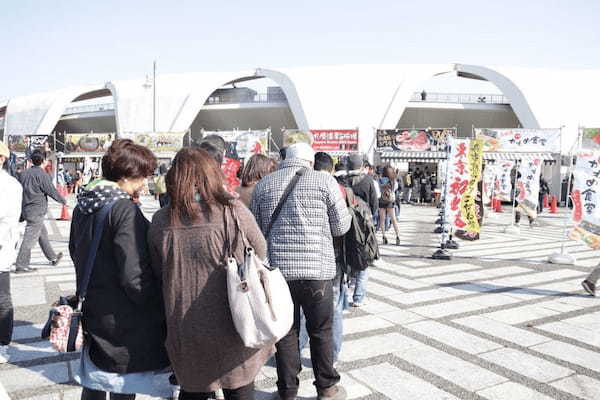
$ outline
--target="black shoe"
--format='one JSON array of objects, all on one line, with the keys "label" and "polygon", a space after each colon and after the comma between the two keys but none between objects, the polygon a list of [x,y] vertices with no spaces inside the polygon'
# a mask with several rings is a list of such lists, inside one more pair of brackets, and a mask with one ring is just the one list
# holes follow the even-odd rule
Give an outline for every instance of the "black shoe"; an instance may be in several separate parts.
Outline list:
[{"label": "black shoe", "polygon": [[396,246],[400,246],[400,238],[398,237],[396,237]]},{"label": "black shoe", "polygon": [[386,245],[388,244],[388,241],[386,237],[384,235],[383,238],[383,244]]},{"label": "black shoe", "polygon": [[61,252],[59,252],[56,257],[56,259],[51,261],[50,263],[53,267],[54,266],[58,265],[61,260],[63,257],[63,253]]},{"label": "black shoe", "polygon": [[586,280],[585,280],[581,283],[582,285],[582,286],[588,294],[595,297],[595,284]]},{"label": "black shoe", "polygon": [[37,271],[37,268],[27,267],[17,267],[14,272],[18,274],[23,273],[28,273]]}]

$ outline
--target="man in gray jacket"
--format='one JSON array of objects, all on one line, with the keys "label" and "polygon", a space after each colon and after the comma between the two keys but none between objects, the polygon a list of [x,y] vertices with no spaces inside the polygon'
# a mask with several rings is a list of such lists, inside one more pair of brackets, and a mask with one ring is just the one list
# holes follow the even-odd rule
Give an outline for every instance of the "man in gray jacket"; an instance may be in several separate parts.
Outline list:
[{"label": "man in gray jacket", "polygon": [[270,231],[266,236],[270,263],[281,270],[288,283],[294,303],[294,324],[290,332],[278,343],[276,356],[278,377],[277,385],[280,398],[285,400],[296,399],[299,384],[298,375],[301,370],[300,354],[298,341],[300,306],[306,316],[315,382],[319,399],[345,399],[345,390],[337,384],[341,378],[333,366],[333,336],[332,332],[333,310],[332,281],[336,274],[336,265],[332,238],[344,235],[350,227],[351,219],[337,182],[332,176],[312,170],[314,152],[308,144],[300,143],[288,146],[285,160],[281,162],[277,171],[263,178],[254,189],[251,208],[263,233],[267,232],[273,214],[288,185],[299,170],[304,170],[295,187],[285,202]]},{"label": "man in gray jacket", "polygon": [[22,273],[35,271],[37,269],[30,267],[31,250],[37,241],[46,257],[50,261],[51,265],[57,265],[63,255],[62,253],[55,253],[50,244],[47,230],[45,226],[44,221],[48,206],[47,196],[49,196],[61,204],[66,205],[66,201],[58,192],[52,183],[51,177],[45,172],[44,167],[46,160],[44,153],[39,150],[34,150],[31,155],[32,167],[26,170],[21,174],[20,181],[23,188],[22,210],[21,217],[27,222],[23,239],[17,258],[16,265],[16,273]]}]

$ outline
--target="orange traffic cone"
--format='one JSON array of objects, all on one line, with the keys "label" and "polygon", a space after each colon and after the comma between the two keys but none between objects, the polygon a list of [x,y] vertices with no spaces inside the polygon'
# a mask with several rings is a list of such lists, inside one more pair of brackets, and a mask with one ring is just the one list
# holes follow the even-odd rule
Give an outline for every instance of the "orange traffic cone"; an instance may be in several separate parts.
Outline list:
[{"label": "orange traffic cone", "polygon": [[548,194],[545,194],[543,198],[543,208],[549,208],[550,206],[548,196],[549,198]]},{"label": "orange traffic cone", "polygon": [[554,214],[558,213],[557,202],[557,196],[552,196],[552,198],[550,208],[550,213]]},{"label": "orange traffic cone", "polygon": [[61,211],[60,219],[59,217],[58,220],[64,221],[68,221],[70,220],[70,216],[68,211],[68,207],[67,205],[63,205]]}]

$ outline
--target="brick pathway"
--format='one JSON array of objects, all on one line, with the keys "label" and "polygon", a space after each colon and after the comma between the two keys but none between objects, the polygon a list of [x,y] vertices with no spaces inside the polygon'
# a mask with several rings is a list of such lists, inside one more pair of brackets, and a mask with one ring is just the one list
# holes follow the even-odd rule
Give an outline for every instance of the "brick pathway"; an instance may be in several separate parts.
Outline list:
[{"label": "brick pathway", "polygon": [[[584,295],[579,284],[590,267],[598,262],[600,253],[571,242],[566,243],[569,252],[579,258],[575,266],[552,265],[541,261],[560,247],[562,221],[555,215],[543,215],[537,228],[522,226],[520,236],[501,233],[509,219],[508,213],[488,219],[480,241],[471,243],[461,242],[451,262],[427,259],[438,243],[438,236],[431,234],[437,208],[404,206],[401,219],[402,246],[383,246],[384,260],[370,270],[369,297],[367,305],[347,311],[344,322],[344,345],[337,365],[350,398],[431,399],[600,399],[600,300]],[[68,258],[57,268],[48,267],[38,248],[32,259],[41,269],[29,275],[13,275],[12,280],[17,325],[13,341],[0,368],[0,381],[13,399],[31,398],[48,400],[78,399],[80,391],[71,378],[79,355],[59,355],[39,338],[40,324],[45,320],[49,303],[59,295],[73,293],[75,286],[72,264]],[[266,365],[257,379],[258,399],[267,399],[274,390],[276,375],[274,365]],[[47,220],[54,248],[67,253],[69,223]],[[305,350],[300,397],[315,398],[308,350]],[[158,205],[147,199],[143,210],[150,216]],[[52,207],[51,215],[58,215],[58,208]]]}]

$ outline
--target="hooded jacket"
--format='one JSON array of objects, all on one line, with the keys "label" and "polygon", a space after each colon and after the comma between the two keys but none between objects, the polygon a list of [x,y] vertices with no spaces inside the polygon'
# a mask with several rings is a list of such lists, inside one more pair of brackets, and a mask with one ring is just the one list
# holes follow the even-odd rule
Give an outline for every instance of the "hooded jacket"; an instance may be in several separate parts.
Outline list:
[{"label": "hooded jacket", "polygon": [[114,182],[99,180],[92,183],[78,195],[78,204],[73,213],[70,236],[69,248],[76,270],[78,289],[82,278],[82,270],[90,248],[94,223],[98,212],[107,202],[116,201],[106,219],[83,307],[83,327],[88,336],[91,360],[100,369],[111,372],[128,373],[161,369],[169,364],[164,344],[166,331],[160,280],[152,270],[147,243],[148,222],[137,205],[132,202],[129,195],[121,190]]}]

